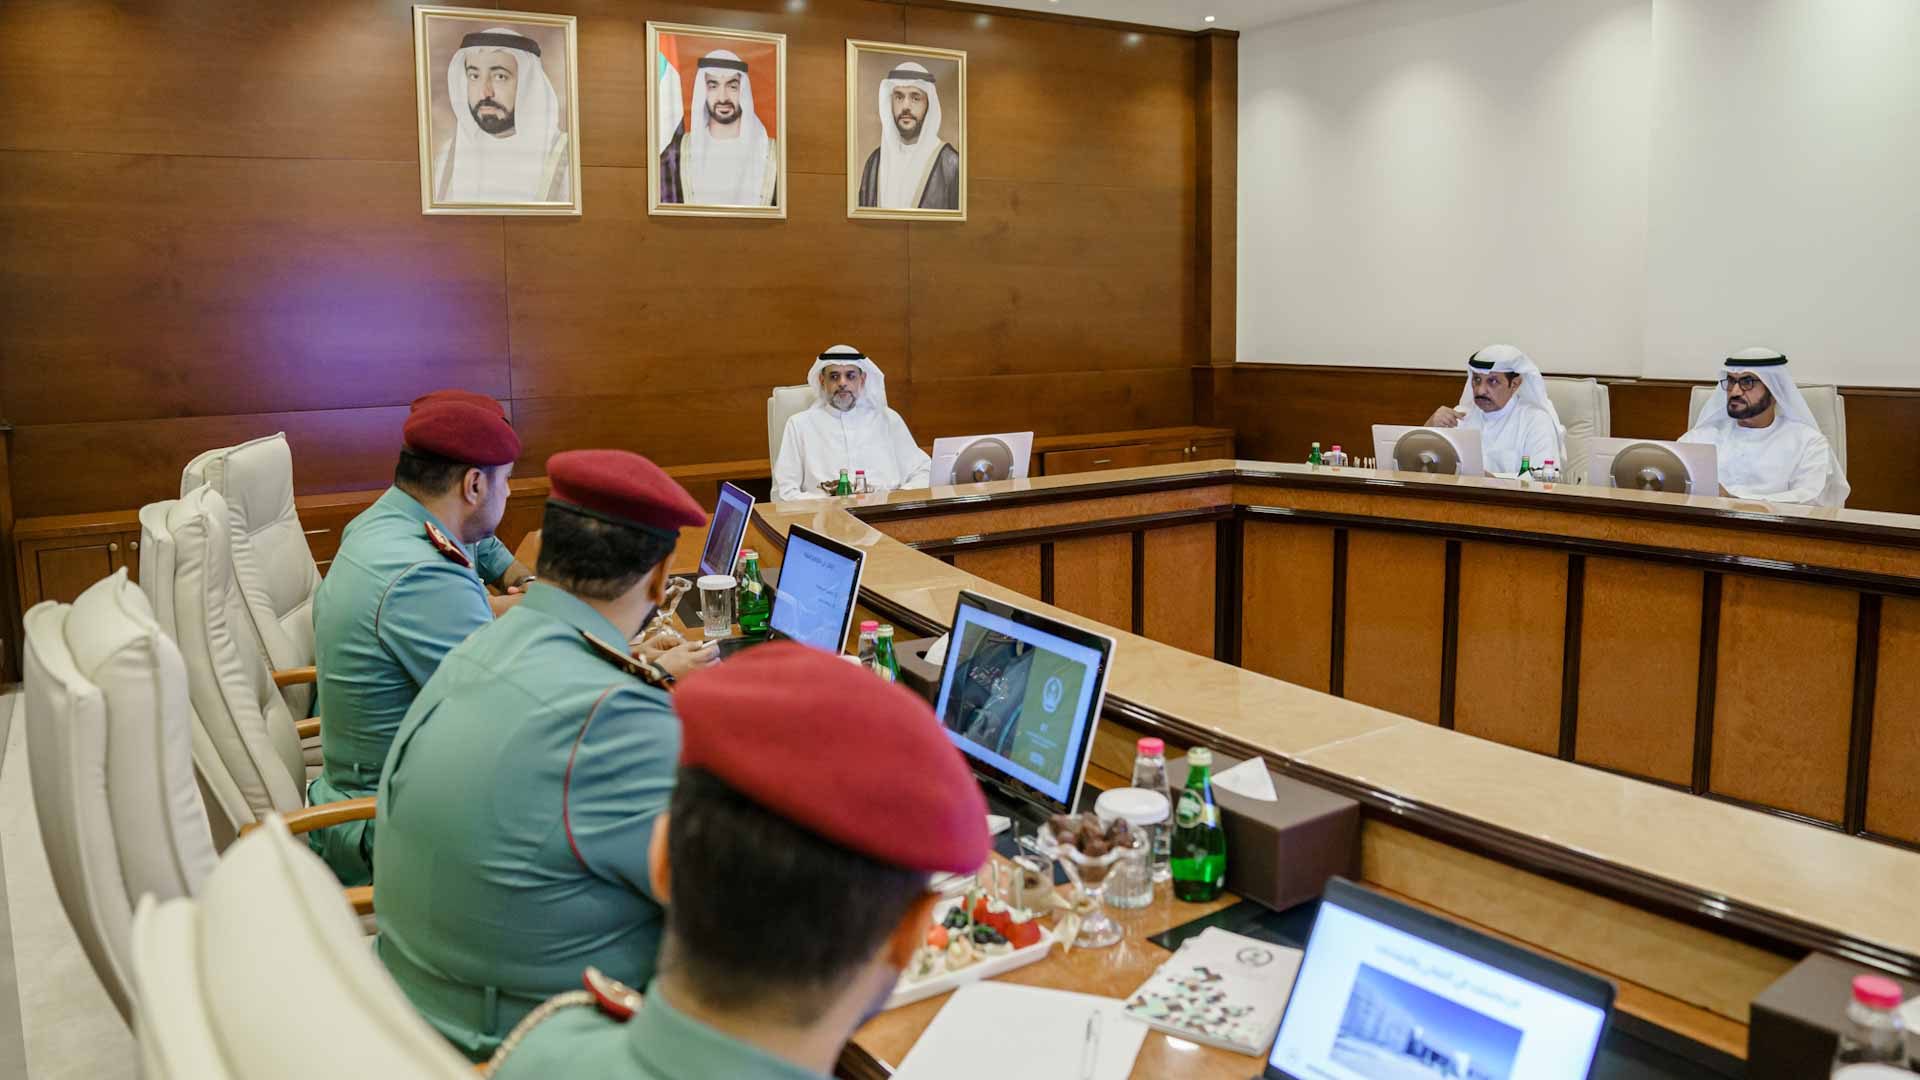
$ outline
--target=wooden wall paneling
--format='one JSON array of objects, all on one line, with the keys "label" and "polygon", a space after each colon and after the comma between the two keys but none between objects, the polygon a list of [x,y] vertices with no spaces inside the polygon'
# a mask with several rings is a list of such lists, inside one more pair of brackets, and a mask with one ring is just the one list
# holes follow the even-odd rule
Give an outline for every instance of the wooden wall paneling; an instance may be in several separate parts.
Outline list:
[{"label": "wooden wall paneling", "polygon": [[1446,543],[1440,539],[1351,528],[1348,533],[1343,697],[1429,723],[1438,723],[1442,665]]},{"label": "wooden wall paneling", "polygon": [[1859,595],[1848,590],[1737,575],[1724,576],[1716,679],[1710,790],[1716,793],[1838,824],[1843,816],[1852,707]]},{"label": "wooden wall paneling", "polygon": [[955,551],[953,565],[958,569],[1037,600],[1042,599],[1041,546],[1037,543],[1023,546],[995,548],[978,551]]},{"label": "wooden wall paneling", "polygon": [[[1188,424],[1192,413],[1191,380],[1185,367],[1120,371],[1086,371],[1048,375],[1010,374],[961,378],[919,378],[911,384],[912,404],[901,410],[917,439],[930,443],[934,438],[987,432],[1031,429],[1057,434],[1077,434],[1130,427],[1145,428]],[[888,390],[891,399],[895,389],[890,379]]]},{"label": "wooden wall paneling", "polygon": [[1586,559],[1578,692],[1576,761],[1688,786],[1692,775],[1704,575],[1700,571],[1639,561],[1590,557]]},{"label": "wooden wall paneling", "polygon": [[1197,292],[1199,305],[1198,331],[1201,363],[1212,366],[1231,365],[1237,350],[1237,186],[1238,82],[1237,31],[1204,31],[1197,42],[1199,67],[1195,97],[1199,111],[1196,197],[1198,204]]},{"label": "wooden wall paneling", "polygon": [[1133,606],[1132,585],[1133,542],[1130,533],[1117,533],[1090,537],[1053,542],[1053,604],[1058,607],[1125,632],[1131,623]]},{"label": "wooden wall paneling", "polygon": [[1558,552],[1489,543],[1462,543],[1454,729],[1539,753],[1555,754],[1559,746],[1567,589],[1567,556]]},{"label": "wooden wall paneling", "polygon": [[1878,672],[1869,762],[1865,825],[1869,831],[1920,845],[1920,684],[1911,675],[1920,668],[1920,599],[1885,597],[1881,602]]},{"label": "wooden wall paneling", "polygon": [[1205,656],[1214,656],[1216,621],[1216,525],[1209,523],[1148,530],[1143,533],[1143,636]]},{"label": "wooden wall paneling", "polygon": [[1324,526],[1287,524],[1251,519],[1243,523],[1242,564],[1241,665],[1246,669],[1325,692],[1330,686],[1334,529]]},{"label": "wooden wall paneling", "polygon": [[35,588],[40,599],[71,603],[80,593],[124,563],[118,538],[101,537],[95,542],[80,546],[43,547],[38,545],[28,545],[29,588]]},{"label": "wooden wall paneling", "polygon": [[1610,430],[1614,437],[1675,440],[1688,429],[1688,414],[1692,383],[1664,380],[1603,379],[1609,394]]},{"label": "wooden wall paneling", "polygon": [[1920,433],[1920,391],[1878,391],[1870,393],[1842,388],[1847,420],[1848,478],[1852,489],[1847,503],[1851,508],[1896,510],[1905,513],[1920,513],[1920,451],[1916,451],[1916,433]]},{"label": "wooden wall paneling", "polygon": [[1216,422],[1235,428],[1239,456],[1254,460],[1306,461],[1310,442],[1320,441],[1324,449],[1338,442],[1357,456],[1372,456],[1371,425],[1378,423],[1420,423],[1439,406],[1457,403],[1465,375],[1446,375],[1428,372],[1254,364],[1243,364],[1233,367],[1232,392]]}]

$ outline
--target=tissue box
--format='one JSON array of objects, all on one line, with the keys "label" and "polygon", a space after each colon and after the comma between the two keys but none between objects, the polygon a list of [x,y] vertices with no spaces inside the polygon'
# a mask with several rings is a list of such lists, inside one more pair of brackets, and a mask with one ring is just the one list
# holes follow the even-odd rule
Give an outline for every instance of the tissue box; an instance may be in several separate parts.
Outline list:
[{"label": "tissue box", "polygon": [[[1357,879],[1359,862],[1360,806],[1357,802],[1269,771],[1276,797],[1272,802],[1251,799],[1215,787],[1215,800],[1220,809],[1227,840],[1227,889],[1279,912],[1321,895],[1328,879],[1337,875]],[[1189,773],[1185,758],[1168,762],[1169,781],[1177,797]],[[1215,777],[1240,761],[1215,753],[1213,771]]]},{"label": "tissue box", "polygon": [[936,696],[942,675],[941,667],[926,661],[926,652],[940,639],[936,638],[916,638],[896,642],[895,654],[900,667],[900,683],[932,702]]},{"label": "tissue box", "polygon": [[[1851,993],[1851,979],[1860,974],[1887,975],[1882,971],[1814,952],[1756,997],[1750,1010],[1747,1077],[1751,1080],[1792,1080],[1827,1075]],[[1910,1000],[1920,993],[1920,984],[1888,975],[1901,986],[1903,999]],[[1920,1039],[1910,1030],[1907,1044],[1910,1057],[1920,1057]]]}]

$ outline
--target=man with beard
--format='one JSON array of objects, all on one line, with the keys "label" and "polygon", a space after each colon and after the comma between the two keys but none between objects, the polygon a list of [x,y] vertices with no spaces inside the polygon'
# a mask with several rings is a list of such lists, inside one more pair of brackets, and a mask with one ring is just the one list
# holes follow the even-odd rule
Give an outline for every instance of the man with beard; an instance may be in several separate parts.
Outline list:
[{"label": "man with beard", "polygon": [[660,203],[717,206],[774,206],[776,201],[779,164],[777,139],[770,137],[754,109],[752,84],[747,64],[732,52],[724,49],[710,52],[696,63],[694,83],[694,109],[661,155]]},{"label": "man with beard", "polygon": [[842,469],[851,474],[864,469],[870,489],[880,491],[929,486],[931,459],[915,442],[901,416],[887,405],[884,376],[871,360],[852,346],[837,345],[818,355],[807,380],[816,389],[816,401],[787,421],[773,470],[774,496],[779,501],[825,496],[820,484],[837,480]]},{"label": "man with beard", "polygon": [[1787,357],[1771,348],[1748,348],[1724,361],[1718,387],[1702,409],[1696,425],[1679,440],[1716,447],[1718,478],[1724,495],[1770,502],[1842,507],[1850,491],[1841,463],[1786,368]]},{"label": "man with beard", "polygon": [[886,209],[959,209],[960,163],[958,151],[940,137],[942,110],[934,77],[922,64],[908,61],[892,69],[880,84],[878,105],[881,121],[881,145],[866,158],[858,198],[858,206]]},{"label": "man with beard", "polygon": [[439,146],[434,186],[436,203],[512,203],[567,202],[571,198],[568,135],[562,128],[559,100],[543,66],[538,42],[510,30],[498,27],[464,36],[447,69],[449,100],[455,116],[455,132]]},{"label": "man with beard", "polygon": [[984,800],[970,770],[920,697],[803,645],[775,642],[685,679],[673,702],[682,726],[679,766],[668,812],[657,820],[646,856],[650,879],[668,905],[657,974],[643,996],[589,968],[583,975],[586,988],[549,1000],[508,1036],[493,1064],[499,1080],[559,1076],[588,1080],[826,1080],[851,1035],[882,1006],[927,935],[938,896],[928,885],[937,872],[971,873],[990,856]]},{"label": "man with beard", "polygon": [[1566,432],[1548,395],[1540,367],[1525,354],[1511,345],[1490,345],[1468,357],[1468,379],[1457,407],[1442,406],[1426,422],[1427,426],[1480,431],[1484,468],[1490,473],[1516,475],[1524,459],[1536,467],[1549,460],[1566,464]]}]

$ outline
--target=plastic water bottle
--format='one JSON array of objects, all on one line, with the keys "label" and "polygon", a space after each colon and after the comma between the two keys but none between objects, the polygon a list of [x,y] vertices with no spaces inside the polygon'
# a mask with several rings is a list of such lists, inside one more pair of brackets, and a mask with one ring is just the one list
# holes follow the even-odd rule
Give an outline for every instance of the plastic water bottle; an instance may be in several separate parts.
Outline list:
[{"label": "plastic water bottle", "polygon": [[1139,739],[1136,746],[1137,752],[1130,786],[1155,792],[1168,801],[1169,814],[1157,824],[1147,828],[1151,845],[1151,870],[1153,882],[1167,881],[1171,876],[1170,865],[1171,839],[1173,826],[1171,812],[1172,801],[1167,773],[1163,740],[1149,737]]},{"label": "plastic water bottle", "polygon": [[1333,444],[1330,452],[1324,462],[1331,467],[1345,467],[1348,463],[1348,459],[1340,444]]},{"label": "plastic water bottle", "polygon": [[1831,1077],[1864,1078],[1887,1074],[1879,1066],[1892,1065],[1904,1071],[1907,1062],[1904,1025],[1898,1011],[1901,1004],[1901,991],[1897,983],[1882,976],[1862,975],[1852,981],[1852,999],[1847,1007],[1845,1024],[1840,1032]]},{"label": "plastic water bottle", "polygon": [[860,666],[872,670],[876,669],[878,621],[868,620],[860,623],[857,651],[857,656]]},{"label": "plastic water bottle", "polygon": [[1557,483],[1560,478],[1559,468],[1554,459],[1546,459],[1537,473],[1538,478],[1548,483]]}]

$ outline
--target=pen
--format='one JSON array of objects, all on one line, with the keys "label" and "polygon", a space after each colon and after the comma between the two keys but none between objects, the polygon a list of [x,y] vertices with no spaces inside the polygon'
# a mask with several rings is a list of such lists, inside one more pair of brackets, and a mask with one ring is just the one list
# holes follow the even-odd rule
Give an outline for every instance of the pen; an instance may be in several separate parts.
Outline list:
[{"label": "pen", "polygon": [[1097,1062],[1102,1018],[1102,1013],[1096,1010],[1089,1018],[1085,1032],[1079,1075],[1079,1080],[1092,1080]]}]

